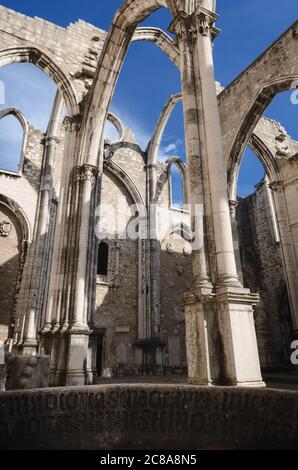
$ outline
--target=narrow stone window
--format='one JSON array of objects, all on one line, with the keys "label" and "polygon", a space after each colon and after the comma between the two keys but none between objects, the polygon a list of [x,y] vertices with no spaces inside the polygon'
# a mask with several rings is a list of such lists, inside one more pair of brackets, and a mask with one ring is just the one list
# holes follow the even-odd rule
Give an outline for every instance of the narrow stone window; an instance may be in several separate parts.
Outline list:
[{"label": "narrow stone window", "polygon": [[20,173],[22,169],[23,157],[24,130],[19,120],[14,114],[8,114],[0,118],[0,170],[16,174]]},{"label": "narrow stone window", "polygon": [[170,193],[170,206],[174,208],[183,208],[184,204],[184,188],[183,177],[180,168],[174,162],[170,167],[169,171]]},{"label": "narrow stone window", "polygon": [[108,269],[109,251],[109,247],[107,243],[103,242],[99,244],[98,253],[98,258],[97,271],[97,275],[102,276],[107,276],[108,274]]}]

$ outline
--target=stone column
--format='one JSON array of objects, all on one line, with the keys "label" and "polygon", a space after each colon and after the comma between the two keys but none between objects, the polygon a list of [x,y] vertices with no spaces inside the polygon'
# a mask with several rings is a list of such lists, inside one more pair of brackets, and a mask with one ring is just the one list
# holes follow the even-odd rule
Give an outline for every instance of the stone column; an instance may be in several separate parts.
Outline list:
[{"label": "stone column", "polygon": [[30,294],[30,308],[26,315],[24,330],[23,353],[27,355],[36,354],[38,344],[36,339],[37,331],[41,325],[42,305],[43,297],[46,290],[46,271],[45,266],[48,262],[49,254],[47,249],[47,245],[49,240],[49,226],[53,183],[52,179],[56,152],[56,147],[59,142],[58,135],[60,127],[60,120],[64,106],[64,102],[63,95],[58,91],[55,98],[53,108],[44,142],[45,147],[44,154],[44,167],[40,191],[39,208],[39,213],[35,236],[34,263],[32,270],[32,274]]},{"label": "stone column", "polygon": [[239,204],[239,202],[234,200],[230,200],[229,202],[232,227],[232,234],[233,238],[234,250],[236,262],[237,271],[239,280],[243,285],[243,275],[242,268],[240,251],[239,238],[239,233],[237,219],[237,208]]},{"label": "stone column", "polygon": [[89,269],[88,264],[90,245],[89,241],[91,213],[93,197],[98,171],[97,167],[88,164],[84,164],[76,169],[76,179],[79,185],[79,211],[77,215],[79,222],[77,228],[78,232],[76,273],[73,293],[74,297],[71,322],[69,333],[69,349],[66,381],[66,385],[82,385],[86,384],[88,375],[87,366],[88,349],[89,337],[91,332],[88,325],[88,273]]},{"label": "stone column", "polygon": [[[188,15],[180,14],[174,21],[170,27],[170,31],[175,32],[178,39],[181,61],[180,67],[181,71],[182,91],[184,114],[184,120],[186,148],[191,211],[191,225],[192,231],[197,243],[193,250],[192,256],[193,272],[193,283],[195,288],[209,292],[212,288],[209,278],[205,252],[204,239],[202,231],[204,231],[203,216],[204,218],[203,209],[205,205],[204,184],[201,154],[202,150],[202,143],[200,137],[200,133],[202,132],[195,85],[194,66],[192,51],[192,46],[189,40],[189,26],[187,23]],[[198,211],[201,211],[202,219],[197,217]]]},{"label": "stone column", "polygon": [[[258,296],[243,288],[238,278],[233,243],[232,230],[227,187],[227,178],[221,136],[220,122],[214,74],[212,48],[212,39],[218,32],[213,25],[217,17],[214,13],[199,5],[191,16],[181,11],[171,24],[171,30],[176,32],[180,49],[182,82],[185,121],[186,144],[189,166],[191,199],[193,204],[204,203],[204,216],[210,221],[207,233],[204,233],[205,245],[208,249],[209,261],[214,258],[212,276],[215,286],[214,293],[199,292],[197,279],[206,273],[205,255],[199,258],[194,255],[194,282],[193,302],[186,301],[186,320],[188,356],[192,362],[189,366],[189,381],[200,384],[221,383],[229,385],[264,386],[261,375],[253,315],[253,306],[258,302]],[[198,191],[198,187],[203,191],[203,197]]]}]

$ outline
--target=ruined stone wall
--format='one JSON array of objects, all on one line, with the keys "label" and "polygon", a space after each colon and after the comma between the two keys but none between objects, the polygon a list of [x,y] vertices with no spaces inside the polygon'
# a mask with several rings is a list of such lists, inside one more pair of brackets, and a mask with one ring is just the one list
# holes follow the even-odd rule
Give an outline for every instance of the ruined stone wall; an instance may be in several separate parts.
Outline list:
[{"label": "ruined stone wall", "polygon": [[[127,239],[121,239],[130,221],[129,215],[117,228],[115,239],[108,241],[110,252],[108,274],[104,279],[101,275],[97,279],[95,326],[98,335],[104,335],[103,354],[104,374],[139,373],[139,355],[133,345],[138,339],[138,322],[142,313],[147,316],[150,282],[150,263],[145,242],[140,259],[138,242]],[[158,223],[161,229],[162,237],[158,242],[158,255],[160,259],[160,266],[153,275],[160,275],[160,339],[164,345],[162,365],[174,372],[183,370],[186,366],[184,309],[181,305],[181,297],[185,291],[191,287],[191,259],[189,245],[185,239],[181,229],[182,223],[189,227],[189,214],[170,208],[170,189],[166,163],[159,163],[157,168],[158,202],[159,210]],[[125,187],[133,188],[147,210],[147,180],[146,155],[139,149],[130,131],[126,129],[124,141],[111,146],[109,153],[112,163],[107,162],[102,179],[101,204],[110,206],[117,214],[118,197],[125,199],[125,211],[135,203]],[[110,232],[113,225],[111,218],[104,216],[99,225],[100,231]],[[141,263],[142,269],[142,279],[139,278],[138,271]],[[117,172],[117,178],[113,172],[113,167]],[[122,362],[124,367],[118,368]]]},{"label": "ruined stone wall", "polygon": [[165,340],[165,365],[171,367],[174,372],[176,368],[186,368],[185,325],[184,307],[181,303],[183,294],[191,289],[192,273],[191,259],[188,242],[183,237],[181,233],[172,233],[168,239],[164,241],[161,247],[161,335]]},{"label": "ruined stone wall", "polygon": [[[16,12],[0,5],[0,27],[1,49],[16,47],[37,47],[51,58],[63,71],[70,79],[80,99],[85,95],[89,88],[90,84],[95,72],[98,57],[102,49],[106,36],[106,32],[81,20],[64,28],[39,18],[33,18]],[[38,58],[37,63],[41,68],[47,67],[42,62],[38,63]],[[45,72],[51,73],[51,71],[45,68]]]},{"label": "ruined stone wall", "polygon": [[9,328],[11,324],[14,311],[20,265],[22,245],[22,233],[21,228],[16,218],[10,210],[1,204],[0,205],[0,341],[6,342],[8,336]]},{"label": "ruined stone wall", "polygon": [[[122,363],[126,369],[133,368],[135,363],[135,355],[133,344],[137,339],[138,303],[138,262],[137,241],[124,238],[127,225],[130,221],[129,208],[134,203],[123,184],[112,175],[105,171],[102,178],[102,191],[101,204],[107,205],[117,213],[119,197],[123,201],[121,222],[114,238],[107,240],[109,247],[109,260],[108,273],[107,277],[97,276],[96,301],[95,328],[102,331],[105,338],[103,364],[106,374],[111,373],[116,374],[118,366]],[[101,222],[100,229],[113,230],[113,219],[109,217]],[[125,216],[122,212],[126,211]]]},{"label": "ruined stone wall", "polygon": [[239,237],[244,285],[260,295],[260,302],[255,309],[255,320],[261,364],[264,368],[276,368],[289,365],[288,351],[290,343],[290,338],[287,334],[290,326],[290,319],[282,317],[283,311],[282,298],[285,287],[285,279],[282,262],[281,247],[276,241],[265,183],[259,185],[256,192],[246,198],[240,198],[237,210],[237,218],[239,230]]},{"label": "ruined stone wall", "polygon": [[[30,239],[25,241],[32,241],[33,236],[36,225],[36,219],[42,170],[42,166],[44,150],[44,134],[29,125],[26,145],[24,152],[24,161],[21,175],[16,175],[0,172],[0,194],[12,202],[12,204],[18,206],[22,212],[26,220],[27,228]],[[1,239],[1,259],[0,266],[3,290],[0,294],[0,314],[8,318],[14,314],[16,318],[21,317],[27,304],[30,285],[30,279],[33,260],[32,255],[34,247],[33,243],[29,248],[31,255],[26,257],[22,258],[22,263],[26,262],[22,267],[21,278],[20,275],[20,257],[24,241],[24,233],[18,227],[18,238],[12,234],[6,239]],[[13,227],[18,226],[15,221],[12,221]],[[6,216],[11,220],[10,214]]]},{"label": "ruined stone wall", "polygon": [[35,224],[36,213],[41,177],[42,163],[44,150],[44,146],[43,142],[44,138],[44,134],[30,126],[29,127],[26,146],[24,150],[25,157],[21,176],[10,174],[0,171],[0,193],[17,203],[23,210],[30,224],[30,230],[32,234],[33,232]]}]

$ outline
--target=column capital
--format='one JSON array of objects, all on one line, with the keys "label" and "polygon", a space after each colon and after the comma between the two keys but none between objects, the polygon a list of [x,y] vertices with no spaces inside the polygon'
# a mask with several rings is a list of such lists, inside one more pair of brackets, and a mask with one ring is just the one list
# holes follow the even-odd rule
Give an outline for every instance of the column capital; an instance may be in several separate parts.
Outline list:
[{"label": "column capital", "polygon": [[219,34],[220,30],[214,26],[215,21],[217,20],[218,16],[217,14],[207,9],[200,5],[199,5],[191,16],[192,20],[191,23],[192,33],[196,35],[201,34],[199,35],[206,36],[210,36],[212,40]]},{"label": "column capital", "polygon": [[82,118],[80,114],[76,114],[78,115],[68,116],[67,115],[64,119],[63,124],[65,128],[66,131],[72,132],[77,131],[80,129],[82,121]]},{"label": "column capital", "polygon": [[188,38],[189,32],[190,31],[191,15],[183,11],[180,11],[176,17],[173,20],[168,29],[171,33],[176,35],[178,39],[183,39]]},{"label": "column capital", "polygon": [[59,144],[61,142],[61,138],[60,140],[57,136],[45,136],[44,141],[43,141],[45,146],[50,146],[54,144]]},{"label": "column capital", "polygon": [[81,166],[76,166],[75,169],[75,181],[78,182],[85,181],[89,181],[93,184],[95,184],[99,171],[97,167],[86,163]]},{"label": "column capital", "polygon": [[188,38],[190,34],[194,37],[197,37],[198,35],[207,36],[211,36],[211,39],[213,39],[219,34],[220,30],[213,25],[218,17],[217,14],[199,5],[193,13],[189,14],[181,10],[169,26],[169,31],[177,36],[178,39]]}]

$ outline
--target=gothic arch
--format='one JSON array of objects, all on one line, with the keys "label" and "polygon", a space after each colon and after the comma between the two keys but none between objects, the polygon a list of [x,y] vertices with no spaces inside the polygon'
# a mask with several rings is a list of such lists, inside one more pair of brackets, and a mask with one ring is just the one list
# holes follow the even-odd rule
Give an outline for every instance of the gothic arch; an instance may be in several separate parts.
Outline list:
[{"label": "gothic arch", "polygon": [[222,133],[227,169],[230,187],[239,167],[242,155],[256,126],[264,111],[277,93],[288,90],[293,86],[293,82],[298,79],[298,64],[297,53],[298,21],[297,21],[279,38],[238,77],[227,87],[221,92],[218,98],[221,117]]},{"label": "gothic arch", "polygon": [[180,158],[176,157],[172,157],[165,162],[165,168],[156,184],[156,187],[154,191],[154,195],[153,202],[157,204],[159,200],[160,196],[165,185],[169,180],[169,176],[172,165],[176,164],[181,174],[183,185],[183,189],[184,203],[189,205],[188,177],[187,179],[187,168],[184,162]]},{"label": "gothic arch", "polygon": [[124,170],[117,165],[116,163],[111,160],[105,162],[104,168],[108,171],[117,179],[122,183],[128,192],[135,204],[141,209],[141,207],[145,207],[144,201],[138,189],[134,183]]},{"label": "gothic arch", "polygon": [[[26,144],[27,144],[28,132],[29,127],[28,122],[25,117],[20,111],[13,107],[12,107],[0,111],[0,121],[6,117],[9,116],[14,116],[18,121],[21,125],[23,129],[23,138],[21,151],[19,159],[19,169],[18,174],[21,175],[22,173],[23,166],[25,154]],[[7,170],[3,170],[4,172]]]},{"label": "gothic arch", "polygon": [[31,234],[30,225],[28,220],[23,211],[17,203],[5,196],[1,194],[0,195],[0,205],[1,205],[5,207],[14,214],[20,225],[22,232],[23,239],[23,243],[28,244],[31,242]]},{"label": "gothic arch", "polygon": [[[298,79],[298,74],[297,76],[285,77],[264,85],[262,89],[252,101],[235,138],[228,161],[228,166],[227,170],[228,174],[228,183],[233,186],[233,191],[234,193],[235,180],[238,181],[234,173],[238,174],[239,169],[243,153],[248,144],[254,130],[263,113],[274,97],[276,95],[280,92],[290,90],[293,82]],[[269,162],[265,160],[263,162],[267,164]]]},{"label": "gothic arch", "polygon": [[119,143],[123,140],[124,136],[124,128],[123,124],[119,118],[115,115],[113,113],[109,112],[107,117],[107,121],[109,121],[116,129],[118,133],[118,137],[115,141],[111,142],[111,145],[114,145]]},{"label": "gothic arch", "polygon": [[11,64],[28,62],[34,64],[50,77],[55,83],[63,95],[66,105],[71,116],[77,114],[79,110],[78,105],[79,101],[75,91],[71,82],[66,75],[50,56],[49,56],[40,49],[35,46],[24,46],[18,47],[7,48],[0,51],[0,67]]},{"label": "gothic arch", "polygon": [[[19,205],[0,193],[0,211],[7,215],[7,220],[3,219],[1,221],[0,239],[2,236],[4,241],[9,243],[11,233],[15,239],[8,252],[6,244],[4,247],[4,261],[2,257],[2,266],[1,272],[4,276],[5,281],[9,280],[9,285],[7,285],[7,291],[4,283],[4,296],[1,295],[1,299],[6,306],[3,315],[2,319],[7,330],[7,339],[12,339],[14,336],[14,324],[16,319],[18,307],[18,300],[23,274],[23,272],[27,257],[29,245],[31,240],[30,227],[27,219]],[[3,287],[1,283],[2,291],[3,295]]]},{"label": "gothic arch", "polygon": [[[179,158],[177,157],[173,157],[169,159],[168,159],[166,163],[167,163],[167,169],[168,177],[169,181],[171,181],[170,177],[170,173],[173,166],[177,167],[180,173],[182,181],[183,189],[183,203],[185,204],[189,204],[188,186],[187,181],[187,168],[183,161]],[[170,193],[172,194],[172,187]]]},{"label": "gothic arch", "polygon": [[[98,150],[101,146],[103,135],[103,131],[110,103],[113,93],[125,56],[138,24],[153,12],[162,7],[167,7],[167,0],[127,0],[119,9],[115,16],[105,42],[99,61],[90,95],[90,100],[85,119],[87,136],[84,140],[87,146],[85,150],[88,156],[88,163],[97,166],[98,164]],[[91,135],[91,140],[87,137]]]},{"label": "gothic arch", "polygon": [[180,92],[179,94],[173,95],[169,98],[160,116],[156,126],[154,132],[153,136],[149,145],[148,160],[150,165],[156,165],[158,160],[158,153],[160,146],[161,140],[163,136],[165,129],[173,111],[178,102],[182,101],[182,95]]}]

